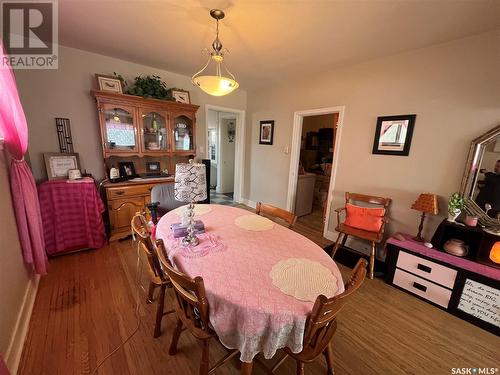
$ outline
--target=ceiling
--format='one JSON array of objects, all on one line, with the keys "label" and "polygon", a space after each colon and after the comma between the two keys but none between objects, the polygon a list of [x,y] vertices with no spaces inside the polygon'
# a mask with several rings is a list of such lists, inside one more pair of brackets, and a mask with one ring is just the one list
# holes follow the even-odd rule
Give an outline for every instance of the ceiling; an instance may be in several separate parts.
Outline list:
[{"label": "ceiling", "polygon": [[192,75],[204,65],[206,58],[200,51],[210,46],[215,36],[215,22],[209,15],[209,9],[218,8],[225,10],[226,17],[221,24],[221,42],[231,51],[225,60],[244,90],[272,82],[278,82],[303,74],[319,73],[333,68],[357,63],[383,56],[390,55],[500,28],[500,0],[494,0],[402,0],[380,1],[375,0],[299,1],[207,1],[185,0],[181,1],[81,0],[59,0],[60,44],[188,75]]}]

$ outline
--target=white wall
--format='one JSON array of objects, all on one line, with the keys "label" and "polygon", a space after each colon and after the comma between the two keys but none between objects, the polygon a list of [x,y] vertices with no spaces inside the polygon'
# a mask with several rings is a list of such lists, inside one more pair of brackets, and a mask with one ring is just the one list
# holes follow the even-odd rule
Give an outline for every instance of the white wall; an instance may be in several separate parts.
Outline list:
[{"label": "white wall", "polygon": [[219,181],[220,188],[218,187],[217,191],[223,193],[229,193],[234,192],[235,155],[235,139],[233,142],[229,142],[228,135],[228,126],[229,122],[236,123],[236,118],[221,117],[219,123],[219,130],[220,134],[219,138],[220,152],[220,163],[219,168],[221,168],[221,181]]},{"label": "white wall", "polygon": [[91,88],[96,88],[94,73],[108,74],[120,73],[130,82],[138,75],[157,74],[164,80],[168,87],[182,88],[190,91],[191,102],[200,106],[197,115],[197,153],[201,158],[206,156],[206,130],[204,105],[209,104],[240,109],[246,109],[246,91],[239,89],[230,95],[222,97],[209,96],[193,86],[189,77],[158,69],[76,49],[61,46],[59,50],[59,70],[17,70],[15,74],[20,95],[29,126],[29,150],[34,176],[38,180],[46,177],[42,152],[59,152],[54,117],[66,117],[70,119],[75,151],[79,153],[82,166],[99,178],[104,177],[104,171],[96,106],[90,92]]},{"label": "white wall", "polygon": [[28,322],[37,281],[30,268],[25,266],[22,256],[11,198],[8,176],[8,166],[7,157],[3,150],[3,143],[0,139],[0,192],[0,213],[0,267],[0,354],[5,360],[13,375],[19,360]]},{"label": "white wall", "polygon": [[[335,186],[333,207],[341,207],[344,192],[349,191],[393,197],[393,203],[390,209],[392,220],[390,229],[416,233],[419,213],[409,208],[420,192],[433,192],[441,196],[441,213],[446,214],[445,199],[451,193],[459,189],[470,141],[500,123],[500,30],[380,59],[314,76],[308,75],[303,80],[290,81],[248,93],[248,115],[247,150],[245,181],[245,193],[251,201],[265,201],[285,208],[286,202],[290,155],[283,151],[291,143],[293,111],[345,105],[345,113],[340,140],[338,172]],[[418,114],[409,157],[376,155],[371,154],[377,116],[411,114]],[[258,145],[259,120],[275,119],[274,146]],[[431,217],[424,233],[428,238],[442,217]],[[329,229],[333,230],[335,220],[332,214]]]},{"label": "white wall", "polygon": [[[217,171],[218,167],[217,162],[217,156],[219,152],[218,137],[216,135],[216,159],[214,162],[212,159],[211,163],[210,186],[217,186],[218,181],[217,180]],[[217,134],[218,128],[218,115],[217,111],[212,110],[208,110],[207,125],[208,129],[215,129]],[[210,159],[210,155],[207,154],[207,158]],[[208,148],[207,151],[208,153]]]}]

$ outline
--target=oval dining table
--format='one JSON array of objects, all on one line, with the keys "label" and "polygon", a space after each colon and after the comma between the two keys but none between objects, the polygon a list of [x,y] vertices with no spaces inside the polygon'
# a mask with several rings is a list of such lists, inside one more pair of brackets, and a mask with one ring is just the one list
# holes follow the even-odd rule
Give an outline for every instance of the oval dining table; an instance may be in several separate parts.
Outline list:
[{"label": "oval dining table", "polygon": [[178,270],[193,278],[199,276],[203,277],[208,302],[210,323],[223,345],[229,349],[236,349],[240,351],[241,373],[246,375],[252,373],[253,359],[258,353],[262,353],[266,359],[272,358],[278,349],[287,347],[294,352],[301,352],[307,315],[311,312],[314,302],[300,300],[283,292],[274,285],[270,273],[276,263],[292,258],[302,258],[319,263],[330,270],[336,281],[336,295],[344,291],[344,286],[340,272],[334,261],[316,244],[298,233],[271,221],[265,222],[263,226],[253,228],[243,224],[247,219],[260,220],[250,215],[258,216],[247,210],[224,205],[195,205],[195,220],[202,220],[205,226],[205,233],[199,235],[200,243],[194,251],[181,246],[178,239],[173,237],[171,225],[180,222],[185,205],[162,216],[156,227],[156,236],[164,241],[169,259]]}]

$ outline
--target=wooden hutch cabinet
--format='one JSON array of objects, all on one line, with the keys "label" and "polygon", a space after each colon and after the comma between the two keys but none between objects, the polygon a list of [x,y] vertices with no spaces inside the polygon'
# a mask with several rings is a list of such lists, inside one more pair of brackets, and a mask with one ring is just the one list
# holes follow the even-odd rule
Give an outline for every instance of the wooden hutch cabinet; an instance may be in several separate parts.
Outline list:
[{"label": "wooden hutch cabinet", "polygon": [[[154,99],[146,99],[136,96],[93,90],[92,95],[96,98],[101,136],[101,143],[106,171],[115,163],[135,159],[136,172],[140,174],[144,173],[145,160],[161,162],[163,166],[168,166],[169,171],[173,170],[175,162],[183,161],[196,152],[196,112],[200,106]],[[106,194],[110,228],[110,241],[125,237],[130,234],[130,222],[133,215],[144,208],[144,205],[150,203],[150,191],[155,184],[162,183],[173,183],[173,177],[166,177],[158,179],[137,179],[115,183],[107,182],[103,184]]]}]

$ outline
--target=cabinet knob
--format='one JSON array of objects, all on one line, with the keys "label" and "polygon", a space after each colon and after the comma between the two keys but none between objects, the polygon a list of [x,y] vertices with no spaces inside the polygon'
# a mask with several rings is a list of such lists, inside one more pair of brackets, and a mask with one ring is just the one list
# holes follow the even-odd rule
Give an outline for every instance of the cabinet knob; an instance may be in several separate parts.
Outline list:
[{"label": "cabinet knob", "polygon": [[126,192],[122,191],[118,191],[114,193],[117,195],[122,195]]}]

